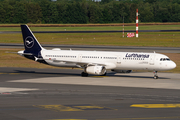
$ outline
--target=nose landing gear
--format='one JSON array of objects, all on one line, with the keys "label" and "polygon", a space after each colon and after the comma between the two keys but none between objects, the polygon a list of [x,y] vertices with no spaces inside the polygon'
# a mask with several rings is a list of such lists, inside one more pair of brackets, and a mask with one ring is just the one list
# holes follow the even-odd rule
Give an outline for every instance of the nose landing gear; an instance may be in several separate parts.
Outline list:
[{"label": "nose landing gear", "polygon": [[157,71],[152,72],[154,73],[154,79],[158,79]]}]

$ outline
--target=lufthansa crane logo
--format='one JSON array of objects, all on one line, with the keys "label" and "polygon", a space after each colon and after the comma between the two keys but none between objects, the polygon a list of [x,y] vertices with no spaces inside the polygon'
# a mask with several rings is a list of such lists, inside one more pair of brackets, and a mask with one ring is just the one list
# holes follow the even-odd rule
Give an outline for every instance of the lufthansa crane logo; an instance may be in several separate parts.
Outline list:
[{"label": "lufthansa crane logo", "polygon": [[29,37],[26,37],[25,42],[26,47],[28,48],[32,48],[34,45],[34,40],[31,36],[27,36]]}]

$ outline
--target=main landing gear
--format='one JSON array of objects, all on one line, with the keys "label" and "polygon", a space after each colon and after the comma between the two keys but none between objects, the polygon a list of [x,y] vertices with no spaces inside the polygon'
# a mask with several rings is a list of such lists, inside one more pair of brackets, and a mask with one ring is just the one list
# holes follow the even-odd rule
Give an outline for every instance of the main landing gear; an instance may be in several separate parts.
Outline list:
[{"label": "main landing gear", "polygon": [[102,75],[100,76],[106,76],[106,72]]},{"label": "main landing gear", "polygon": [[83,77],[88,77],[88,73],[82,72],[81,75]]},{"label": "main landing gear", "polygon": [[154,79],[158,79],[157,71],[152,72],[154,73]]}]

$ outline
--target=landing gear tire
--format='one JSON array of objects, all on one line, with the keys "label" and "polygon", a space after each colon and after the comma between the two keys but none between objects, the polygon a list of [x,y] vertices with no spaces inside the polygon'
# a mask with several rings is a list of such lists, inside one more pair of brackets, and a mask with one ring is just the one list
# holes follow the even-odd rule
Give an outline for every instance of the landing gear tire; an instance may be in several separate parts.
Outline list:
[{"label": "landing gear tire", "polygon": [[152,72],[154,73],[154,79],[158,79],[157,71]]},{"label": "landing gear tire", "polygon": [[100,76],[106,76],[106,72],[102,75]]},{"label": "landing gear tire", "polygon": [[158,76],[154,76],[154,79],[158,79]]},{"label": "landing gear tire", "polygon": [[87,77],[88,75],[88,73],[82,72],[81,75],[83,77]]}]

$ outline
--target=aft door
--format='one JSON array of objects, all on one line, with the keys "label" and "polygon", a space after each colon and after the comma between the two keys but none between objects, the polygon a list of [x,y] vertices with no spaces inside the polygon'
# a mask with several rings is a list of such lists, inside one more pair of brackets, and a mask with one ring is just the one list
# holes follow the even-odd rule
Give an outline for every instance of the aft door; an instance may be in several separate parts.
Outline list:
[{"label": "aft door", "polygon": [[79,54],[78,57],[78,61],[81,62],[82,60],[82,54]]},{"label": "aft door", "polygon": [[117,65],[120,65],[121,63],[121,56],[117,56]]}]

